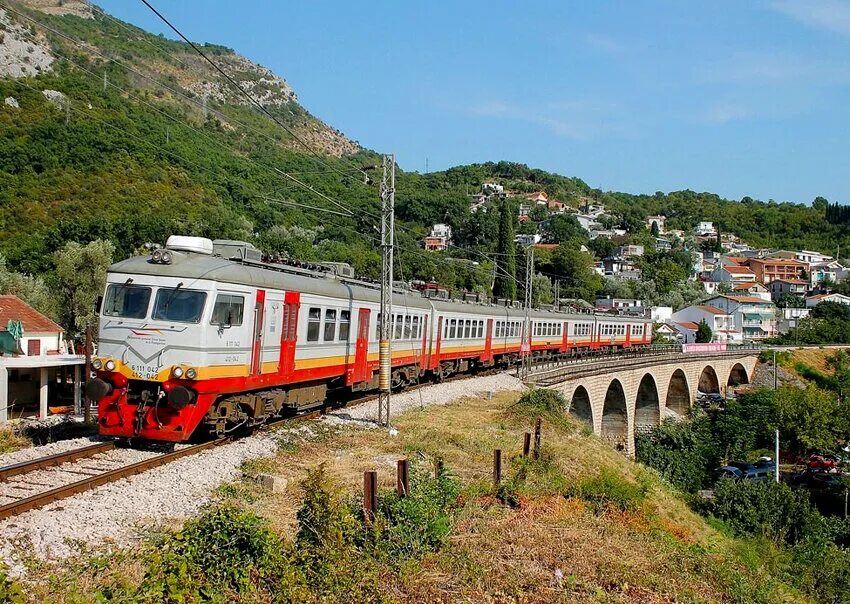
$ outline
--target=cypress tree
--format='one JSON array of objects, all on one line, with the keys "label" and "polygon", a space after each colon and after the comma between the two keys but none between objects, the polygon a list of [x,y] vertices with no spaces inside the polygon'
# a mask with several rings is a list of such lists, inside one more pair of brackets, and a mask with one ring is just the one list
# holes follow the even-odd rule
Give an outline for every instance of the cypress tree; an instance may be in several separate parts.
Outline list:
[{"label": "cypress tree", "polygon": [[500,209],[500,217],[496,263],[496,273],[492,296],[516,300],[517,291],[515,278],[516,270],[516,252],[514,240],[516,219],[513,210],[513,204],[506,199],[502,203]]}]

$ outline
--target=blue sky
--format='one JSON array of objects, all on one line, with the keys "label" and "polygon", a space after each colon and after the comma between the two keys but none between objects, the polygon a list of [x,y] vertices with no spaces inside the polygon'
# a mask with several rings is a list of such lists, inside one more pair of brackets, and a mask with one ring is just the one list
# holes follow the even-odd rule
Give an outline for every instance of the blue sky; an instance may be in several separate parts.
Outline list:
[{"label": "blue sky", "polygon": [[[395,153],[401,166],[408,170],[440,169],[463,163],[507,159],[586,180],[591,186],[630,192],[654,192],[690,188],[738,199],[744,196],[809,203],[817,195],[846,203],[850,196],[850,0],[712,0],[622,0],[617,2],[467,1],[396,2],[213,0],[151,1],[193,40],[224,43],[289,80],[306,109],[371,149]],[[115,16],[155,32],[171,33],[137,0],[100,0],[99,4]]]}]

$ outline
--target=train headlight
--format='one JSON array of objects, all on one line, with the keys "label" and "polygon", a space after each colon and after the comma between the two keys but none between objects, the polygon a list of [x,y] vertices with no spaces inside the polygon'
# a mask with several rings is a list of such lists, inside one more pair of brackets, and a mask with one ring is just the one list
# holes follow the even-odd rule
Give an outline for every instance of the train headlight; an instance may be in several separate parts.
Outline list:
[{"label": "train headlight", "polygon": [[172,260],[172,253],[169,251],[164,251],[161,255],[161,262],[164,264],[170,264]]},{"label": "train headlight", "polygon": [[106,370],[111,372],[115,370],[116,366],[115,362],[112,360],[108,360],[104,365]]},{"label": "train headlight", "polygon": [[161,262],[163,253],[161,249],[157,249],[152,252],[151,258],[154,263],[158,263]]},{"label": "train headlight", "polygon": [[186,374],[185,374],[188,379],[192,380],[196,379],[197,375],[197,370],[194,368],[191,368],[187,369]]},{"label": "train headlight", "polygon": [[184,370],[180,367],[178,366],[179,367],[174,367],[172,371],[172,375],[176,378],[182,378],[184,374]]},{"label": "train headlight", "polygon": [[92,363],[91,361],[92,366],[95,370],[99,370],[101,369],[103,365],[102,361],[98,358],[92,359]]}]

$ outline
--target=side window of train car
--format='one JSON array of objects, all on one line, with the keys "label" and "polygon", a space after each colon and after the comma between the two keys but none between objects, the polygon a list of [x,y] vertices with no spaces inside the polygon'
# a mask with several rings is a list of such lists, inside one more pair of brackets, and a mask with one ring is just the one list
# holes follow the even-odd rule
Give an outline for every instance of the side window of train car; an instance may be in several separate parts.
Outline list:
[{"label": "side window of train car", "polygon": [[410,339],[412,334],[411,327],[412,316],[408,315],[404,317],[404,322],[403,339]]},{"label": "side window of train car", "polygon": [[321,317],[321,308],[312,307],[308,310],[307,333],[307,342],[314,342],[319,341]]},{"label": "side window of train car", "polygon": [[244,297],[235,295],[225,294],[218,294],[215,301],[210,324],[224,327],[233,326],[241,326],[243,321],[244,305]]},{"label": "side window of train car", "polygon": [[404,317],[401,315],[395,315],[394,320],[395,318],[394,325],[394,339],[398,340],[402,338],[403,322]]},{"label": "side window of train car", "polygon": [[448,339],[453,339],[455,338],[456,328],[456,319],[450,319],[449,322],[449,332]]},{"label": "side window of train car", "polygon": [[341,310],[340,313],[340,317],[339,332],[338,337],[339,341],[347,341],[349,337],[350,329],[350,310]]},{"label": "side window of train car", "polygon": [[325,309],[324,336],[324,341],[334,341],[336,333],[336,323],[337,313],[336,309]]}]

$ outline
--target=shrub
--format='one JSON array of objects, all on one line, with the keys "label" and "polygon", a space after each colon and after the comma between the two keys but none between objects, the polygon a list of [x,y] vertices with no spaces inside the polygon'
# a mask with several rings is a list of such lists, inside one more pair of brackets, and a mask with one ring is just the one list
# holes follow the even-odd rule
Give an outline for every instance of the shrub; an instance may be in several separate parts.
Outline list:
[{"label": "shrub", "polygon": [[637,509],[645,500],[650,488],[649,484],[645,481],[631,482],[611,469],[603,468],[597,476],[585,478],[564,493],[568,497],[577,497],[589,502],[597,513],[602,512],[609,507],[625,511],[632,511]]},{"label": "shrub", "polygon": [[532,388],[520,397],[517,403],[520,406],[539,410],[548,413],[560,413],[567,409],[568,405],[566,400],[560,392],[549,389],[544,389]]},{"label": "shrub", "polygon": [[665,481],[686,492],[694,492],[706,486],[710,480],[712,468],[716,466],[718,455],[709,417],[702,414],[689,421],[665,421],[650,434],[636,434],[636,458],[642,463],[657,470]]},{"label": "shrub", "polygon": [[721,479],[715,487],[713,502],[710,509],[715,516],[725,521],[735,533],[741,535],[764,536],[778,543],[795,544],[805,536],[828,535],[828,528],[822,516],[813,509],[805,492],[795,490],[784,484],[767,481]]},{"label": "shrub", "polygon": [[0,604],[24,604],[27,600],[22,588],[18,582],[8,578],[4,572],[0,571]]}]

